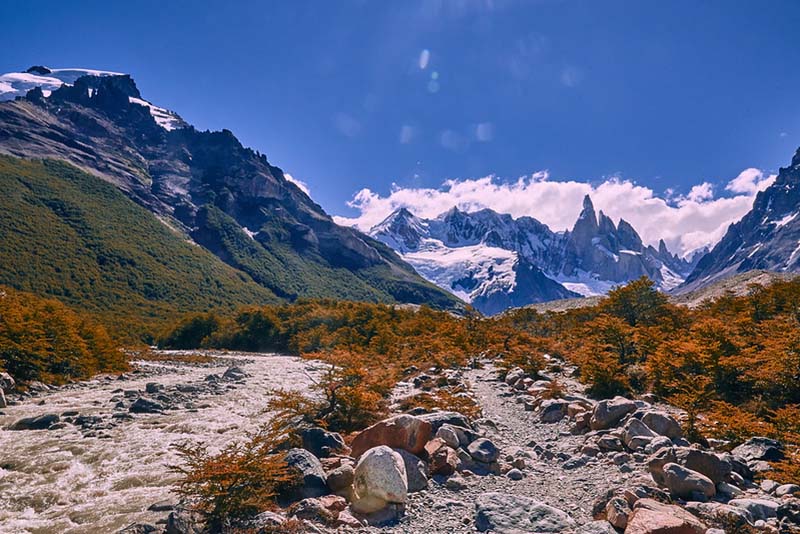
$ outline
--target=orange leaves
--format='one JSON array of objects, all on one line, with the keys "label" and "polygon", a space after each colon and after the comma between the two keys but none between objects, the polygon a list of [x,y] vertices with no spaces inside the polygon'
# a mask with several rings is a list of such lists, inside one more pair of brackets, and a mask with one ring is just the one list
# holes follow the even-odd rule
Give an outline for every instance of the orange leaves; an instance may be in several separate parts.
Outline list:
[{"label": "orange leaves", "polygon": [[127,363],[124,354],[117,348],[104,328],[88,318],[73,311],[57,301],[42,299],[33,295],[4,288],[0,297],[0,366],[21,381],[38,380],[54,383],[60,383],[71,379],[84,378],[96,373],[127,369]]},{"label": "orange leaves", "polygon": [[244,442],[230,444],[218,453],[211,453],[202,445],[179,444],[176,448],[184,464],[172,468],[183,476],[178,485],[178,493],[189,499],[206,518],[212,530],[221,527],[224,521],[252,516],[274,506],[274,500],[281,488],[294,483],[294,478],[281,453],[274,453],[280,442],[280,436],[268,429],[263,429]]}]

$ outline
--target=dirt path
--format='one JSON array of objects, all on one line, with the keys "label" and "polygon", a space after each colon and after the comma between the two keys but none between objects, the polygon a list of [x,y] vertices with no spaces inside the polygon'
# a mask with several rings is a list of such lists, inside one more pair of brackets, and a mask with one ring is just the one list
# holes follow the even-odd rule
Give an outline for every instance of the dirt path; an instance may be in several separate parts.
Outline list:
[{"label": "dirt path", "polygon": [[[497,370],[489,364],[483,369],[466,371],[466,377],[476,398],[482,407],[484,418],[494,423],[496,427],[484,426],[487,435],[502,451],[502,458],[520,448],[530,452],[532,456],[521,480],[514,481],[505,476],[473,476],[465,478],[468,487],[461,490],[447,489],[443,479],[430,480],[429,490],[410,495],[406,517],[396,526],[368,529],[372,532],[414,534],[433,533],[467,533],[476,531],[473,523],[476,497],[485,492],[495,491],[533,498],[565,511],[580,525],[591,521],[591,509],[593,501],[608,490],[640,475],[634,462],[622,470],[608,460],[589,459],[578,452],[585,441],[585,436],[570,434],[567,419],[559,423],[546,424],[541,422],[536,412],[525,411],[523,403],[517,402],[518,394],[497,378]],[[564,377],[558,377],[573,392],[580,392],[580,385]]]}]

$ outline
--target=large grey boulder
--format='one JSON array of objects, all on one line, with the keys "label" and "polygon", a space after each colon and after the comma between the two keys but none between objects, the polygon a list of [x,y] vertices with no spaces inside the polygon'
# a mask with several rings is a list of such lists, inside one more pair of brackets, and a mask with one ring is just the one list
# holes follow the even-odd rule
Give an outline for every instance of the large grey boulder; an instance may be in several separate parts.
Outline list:
[{"label": "large grey boulder", "polygon": [[373,514],[392,504],[403,504],[407,501],[408,487],[407,476],[402,456],[387,446],[379,446],[368,450],[361,456],[355,469],[354,491],[352,507],[359,514]]},{"label": "large grey boulder", "polygon": [[418,457],[402,449],[393,449],[402,457],[406,471],[408,491],[410,493],[425,490],[428,486],[428,471],[427,464]]},{"label": "large grey boulder", "polygon": [[711,452],[688,447],[679,447],[675,449],[675,462],[687,468],[698,472],[704,475],[710,479],[716,484],[723,482],[732,471],[732,467],[730,462],[716,454]]},{"label": "large grey boulder", "polygon": [[637,450],[645,447],[651,441],[659,435],[654,432],[644,423],[638,419],[632,418],[626,422],[623,431],[623,441],[630,450]]},{"label": "large grey boulder", "polygon": [[496,461],[500,455],[500,451],[493,442],[486,438],[480,438],[469,445],[467,449],[471,457],[476,461],[488,464]]},{"label": "large grey boulder", "polygon": [[690,498],[699,493],[704,495],[708,498],[713,497],[716,493],[716,488],[713,482],[707,477],[701,474],[674,463],[668,463],[663,467],[664,479],[664,484],[673,495],[683,498]]},{"label": "large grey boulder", "polygon": [[443,425],[448,424],[459,427],[472,428],[466,416],[457,412],[445,411],[441,411],[439,412],[434,412],[417,416],[418,418],[431,424],[433,434]]},{"label": "large grey boulder", "polygon": [[683,433],[679,422],[673,417],[666,412],[658,411],[646,411],[641,418],[642,422],[646,424],[649,428],[661,436],[665,436],[671,439],[678,439],[682,437]]},{"label": "large grey boulder", "polygon": [[55,414],[45,414],[45,415],[23,418],[18,420],[8,427],[8,430],[44,430],[48,429],[53,425],[59,423],[60,417]]},{"label": "large grey boulder", "polygon": [[780,503],[771,500],[761,499],[743,498],[730,500],[728,504],[742,509],[749,513],[753,520],[766,520],[777,517],[777,513]]},{"label": "large grey boulder", "polygon": [[565,401],[556,399],[548,399],[541,402],[540,407],[540,420],[545,423],[554,423],[563,419],[567,414],[569,403]]},{"label": "large grey boulder", "polygon": [[329,456],[334,453],[338,453],[346,451],[347,447],[341,435],[337,433],[328,431],[319,427],[311,427],[303,430],[300,434],[303,448],[309,451],[319,458],[324,458]]},{"label": "large grey boulder", "polygon": [[295,448],[288,451],[284,459],[291,470],[296,473],[301,482],[290,492],[285,496],[291,500],[298,500],[323,496],[329,493],[325,473],[319,459],[308,451],[304,449]]},{"label": "large grey boulder", "polygon": [[743,460],[748,463],[761,460],[766,461],[778,461],[784,459],[783,444],[779,441],[764,437],[753,437],[746,442],[738,446],[731,451],[734,456]]},{"label": "large grey boulder", "polygon": [[557,509],[531,498],[495,492],[480,494],[476,502],[475,526],[478,531],[483,532],[490,531],[496,534],[519,534],[532,532],[539,533],[558,533],[574,529],[577,525],[564,511]]},{"label": "large grey boulder", "polygon": [[609,428],[613,426],[623,419],[626,415],[635,411],[637,407],[634,401],[619,396],[612,399],[608,399],[598,402],[593,411],[589,424],[592,430],[601,430]]}]

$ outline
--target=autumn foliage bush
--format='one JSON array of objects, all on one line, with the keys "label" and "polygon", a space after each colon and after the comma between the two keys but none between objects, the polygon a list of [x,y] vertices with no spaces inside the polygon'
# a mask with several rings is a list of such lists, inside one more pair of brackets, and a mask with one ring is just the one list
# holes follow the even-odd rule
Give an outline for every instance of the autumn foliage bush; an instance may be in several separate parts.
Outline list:
[{"label": "autumn foliage bush", "polygon": [[537,334],[542,350],[557,351],[578,366],[581,379],[586,382],[590,393],[598,397],[653,392],[686,410],[686,433],[693,439],[712,438],[724,440],[732,447],[754,436],[769,436],[782,440],[787,446],[789,459],[777,466],[776,476],[797,481],[800,475],[796,460],[800,457],[799,409],[800,399],[800,280],[778,282],[768,287],[752,286],[745,296],[724,295],[695,309],[687,309],[669,303],[666,297],[657,291],[651,281],[644,278],[611,291],[598,305],[556,313],[537,314],[528,310],[510,311],[503,320],[520,331]]},{"label": "autumn foliage bush", "polygon": [[5,287],[0,287],[0,369],[6,371],[23,384],[28,381],[37,380],[49,383],[61,383],[71,380],[85,378],[97,373],[126,370],[127,363],[124,353],[120,351],[105,329],[88,316],[76,312],[58,301],[46,299]]},{"label": "autumn foliage bush", "polygon": [[283,453],[278,450],[283,435],[272,427],[266,426],[243,442],[231,443],[218,452],[211,452],[202,444],[180,444],[175,447],[182,460],[182,464],[174,466],[173,470],[182,475],[177,491],[191,503],[205,518],[207,525],[212,532],[219,532],[228,524],[250,518],[261,512],[277,507],[276,501],[280,492],[299,482],[286,463]]}]

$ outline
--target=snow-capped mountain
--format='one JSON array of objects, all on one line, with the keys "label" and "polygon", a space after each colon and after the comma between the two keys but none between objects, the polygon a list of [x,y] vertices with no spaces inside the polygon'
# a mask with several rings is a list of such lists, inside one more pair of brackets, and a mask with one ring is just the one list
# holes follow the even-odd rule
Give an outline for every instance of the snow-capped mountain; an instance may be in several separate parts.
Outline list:
[{"label": "snow-capped mountain", "polygon": [[484,313],[493,314],[512,306],[519,306],[556,299],[602,294],[617,285],[644,276],[650,277],[665,291],[681,283],[695,265],[670,253],[662,240],[658,249],[645,245],[633,227],[622,219],[617,225],[601,211],[596,213],[588,195],[584,200],[582,212],[571,231],[555,232],[532,217],[515,218],[488,209],[467,213],[454,208],[433,219],[420,219],[405,208],[398,209],[385,220],[371,229],[369,234],[393,248],[424,277],[469,302]]},{"label": "snow-capped mountain", "polygon": [[780,169],[777,179],[772,185],[757,195],[751,211],[738,222],[731,225],[723,238],[698,264],[679,291],[690,291],[731,275],[752,270],[764,270],[784,272],[800,272],[800,149],[797,150],[789,167]]},{"label": "snow-capped mountain", "polygon": [[16,158],[61,160],[112,184],[179,235],[203,248],[279,298],[288,301],[303,297],[323,297],[390,302],[406,302],[456,309],[462,305],[451,295],[422,278],[390,248],[352,228],[338,226],[324,210],[262,154],[243,146],[231,131],[199,131],[175,113],[145,100],[131,75],[88,69],[58,69],[36,66],[22,72],[0,75],[0,155]]}]

